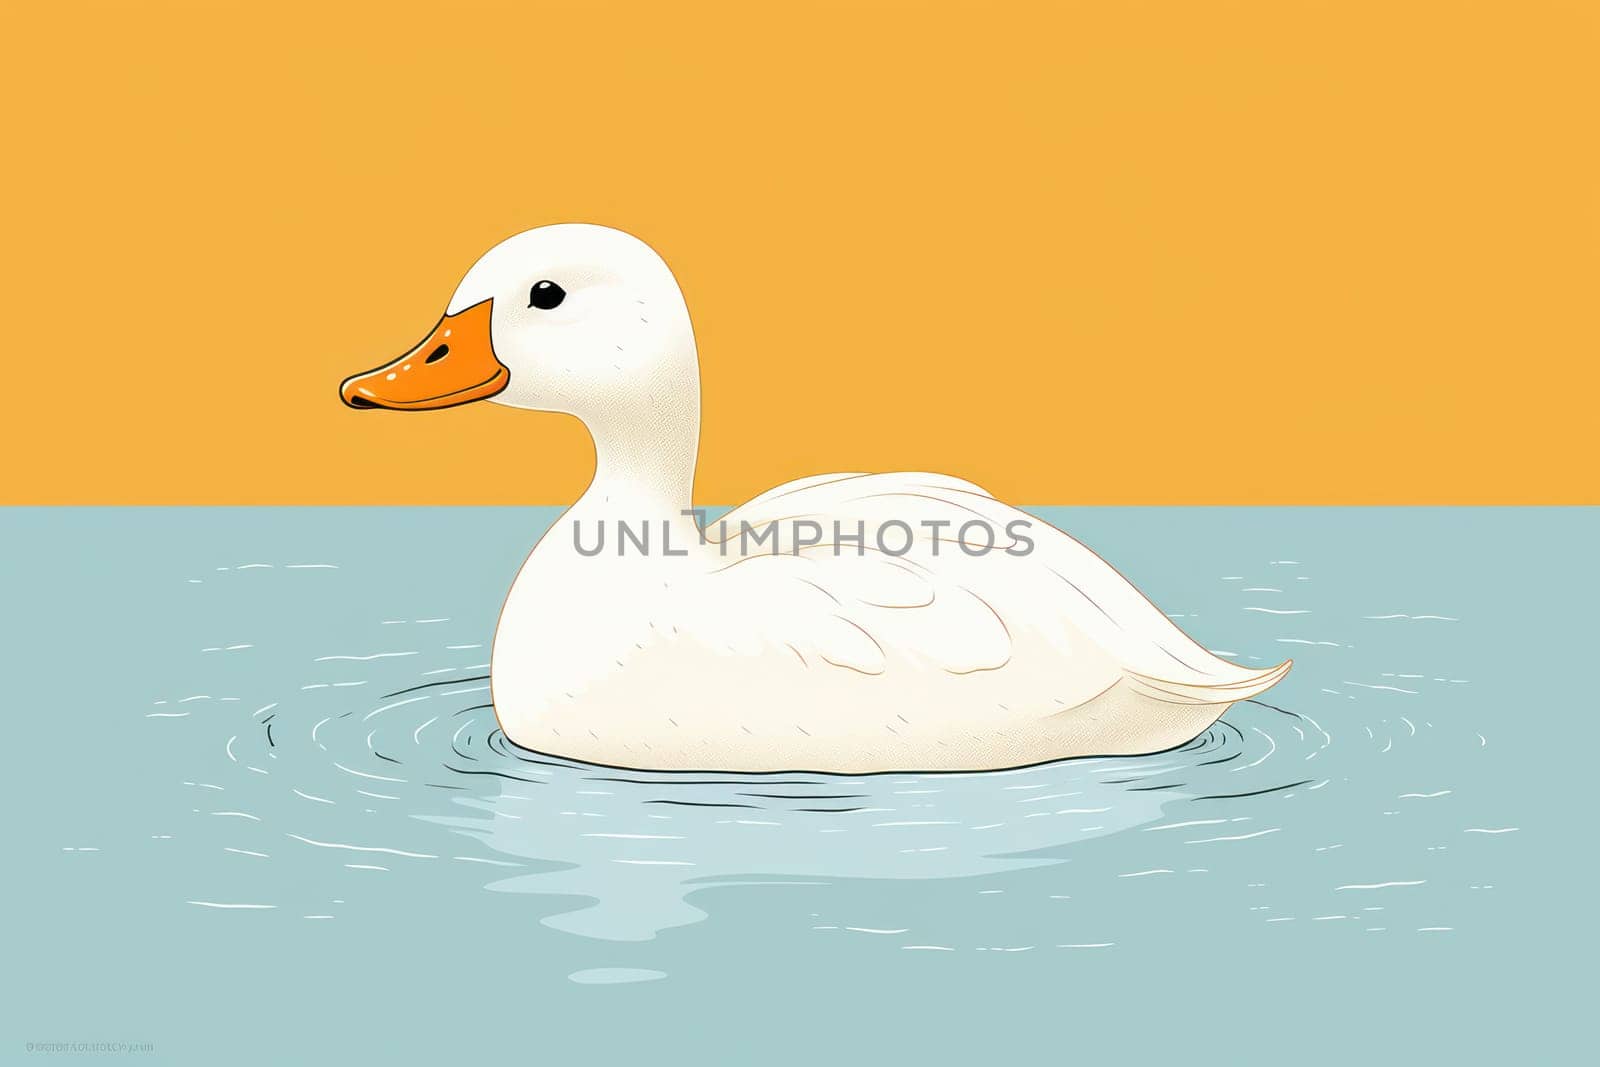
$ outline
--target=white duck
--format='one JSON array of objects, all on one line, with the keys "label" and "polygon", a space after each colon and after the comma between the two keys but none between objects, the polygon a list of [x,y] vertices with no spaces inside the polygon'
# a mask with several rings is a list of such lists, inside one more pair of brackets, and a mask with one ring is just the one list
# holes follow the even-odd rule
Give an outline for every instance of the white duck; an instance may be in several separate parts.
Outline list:
[{"label": "white duck", "polygon": [[1285,676],[1291,662],[1258,672],[1218,659],[1186,636],[1114,569],[1073,538],[954,477],[921,473],[823,475],[780,485],[703,528],[690,511],[699,429],[698,359],[688,312],[672,273],[655,252],[627,233],[574,223],[533,229],[496,245],[470,269],[429,338],[390,364],[345,380],[340,394],[350,406],[410,410],[446,407],[479,399],[578,416],[593,436],[598,468],[587,491],[534,546],[505,600],[494,641],[490,676],[494,709],[506,736],[526,748],[599,764],[652,769],[862,771],[1003,769],[1073,756],[1148,753],[1183,744],[1213,723],[1232,703],[1261,693]]}]

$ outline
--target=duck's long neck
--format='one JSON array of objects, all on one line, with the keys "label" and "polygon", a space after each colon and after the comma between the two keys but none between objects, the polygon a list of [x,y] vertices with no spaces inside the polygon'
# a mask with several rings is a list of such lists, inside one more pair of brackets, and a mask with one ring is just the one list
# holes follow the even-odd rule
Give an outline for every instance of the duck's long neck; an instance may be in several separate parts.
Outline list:
[{"label": "duck's long neck", "polygon": [[698,369],[692,346],[686,356],[653,375],[650,389],[583,418],[595,445],[596,471],[590,486],[564,518],[584,520],[585,526],[603,520],[609,524],[649,522],[659,530],[660,521],[668,521],[683,532],[697,537],[693,517],[682,514],[691,507],[700,425]]},{"label": "duck's long neck", "polygon": [[666,514],[674,515],[690,507],[698,444],[699,423],[698,392],[681,410],[659,409],[647,419],[619,419],[617,424],[589,424],[596,452],[596,471],[592,482],[573,510],[592,509],[615,518],[654,518]]}]

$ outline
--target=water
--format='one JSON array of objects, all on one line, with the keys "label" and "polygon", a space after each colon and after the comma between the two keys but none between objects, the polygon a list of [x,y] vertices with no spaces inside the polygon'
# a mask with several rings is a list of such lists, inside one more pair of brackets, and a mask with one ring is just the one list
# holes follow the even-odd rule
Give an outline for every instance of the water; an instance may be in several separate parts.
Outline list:
[{"label": "water", "polygon": [[464,1051],[519,1062],[640,1055],[677,1062],[959,1061],[1004,1050],[1017,1055],[1215,1062],[1568,1058],[1594,937],[1591,803],[1584,785],[1593,747],[1597,512],[1565,510],[1039,509],[1099,550],[1210,649],[1250,665],[1297,659],[1290,679],[1177,752],[969,775],[668,775],[596,769],[517,750],[496,729],[484,677],[499,602],[550,509],[74,509],[2,511],[7,727],[7,1057],[30,1041],[148,1041],[158,1062],[458,1059]]}]

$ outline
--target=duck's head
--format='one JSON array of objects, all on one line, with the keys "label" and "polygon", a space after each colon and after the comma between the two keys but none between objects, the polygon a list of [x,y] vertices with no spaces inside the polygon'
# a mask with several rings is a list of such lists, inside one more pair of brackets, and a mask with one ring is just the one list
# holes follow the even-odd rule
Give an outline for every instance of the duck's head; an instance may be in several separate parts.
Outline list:
[{"label": "duck's head", "polygon": [[398,359],[346,379],[339,388],[343,402],[352,407],[414,411],[443,408],[486,399],[517,407],[574,414],[592,424],[609,416],[640,414],[686,387],[698,396],[697,367],[688,313],[674,277],[660,257],[644,243],[621,231],[595,225],[567,224],[536,228],[507,239],[484,254],[462,279],[442,318],[425,339]]}]

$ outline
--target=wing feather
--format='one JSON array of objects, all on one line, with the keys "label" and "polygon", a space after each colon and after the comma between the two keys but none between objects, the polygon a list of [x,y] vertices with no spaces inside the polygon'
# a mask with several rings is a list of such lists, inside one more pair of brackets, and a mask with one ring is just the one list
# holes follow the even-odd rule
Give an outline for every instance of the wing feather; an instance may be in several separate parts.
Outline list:
[{"label": "wing feather", "polygon": [[[1223,700],[1268,687],[1282,670],[1252,671],[1218,658],[1193,641],[1108,563],[1064,532],[995,499],[974,483],[942,474],[916,473],[821,475],[776,487],[730,513],[706,530],[750,591],[776,610],[754,611],[773,632],[765,635],[830,664],[874,674],[896,657],[960,675],[994,669],[1010,662],[1020,643],[1051,649],[1050,669],[1081,672],[1085,685],[1109,684],[1096,664],[1104,661],[1142,687],[1158,678],[1174,698],[1203,701],[1211,689]],[[1029,552],[1009,528],[1019,521],[1033,546]],[[978,555],[962,548],[985,548],[983,528],[993,535],[994,547]],[[757,533],[773,528],[762,541],[742,536],[746,524]],[[865,533],[859,546],[847,540],[859,530]],[[834,548],[835,525],[845,540]]]}]

